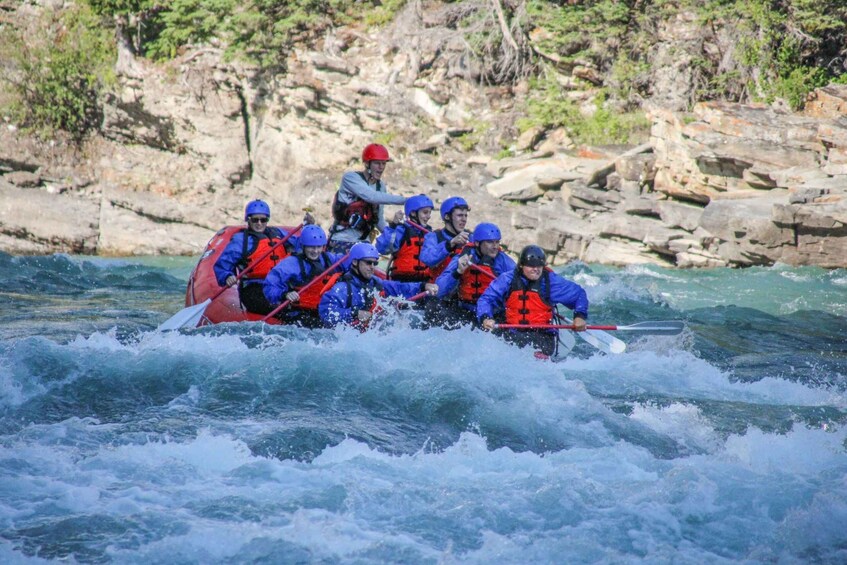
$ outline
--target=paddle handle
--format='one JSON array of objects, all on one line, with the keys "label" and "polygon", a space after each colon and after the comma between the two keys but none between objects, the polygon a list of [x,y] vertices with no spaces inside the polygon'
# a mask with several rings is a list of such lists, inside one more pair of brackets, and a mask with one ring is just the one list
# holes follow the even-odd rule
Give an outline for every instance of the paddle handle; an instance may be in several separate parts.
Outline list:
[{"label": "paddle handle", "polygon": [[[572,324],[508,324],[503,323],[499,324],[495,324],[495,328],[500,329],[522,329],[526,330],[543,329],[557,329],[576,330],[576,326]],[[588,325],[583,329],[598,330],[617,330],[619,326],[600,325]]]},{"label": "paddle handle", "polygon": [[[304,291],[319,282],[327,274],[335,269],[349,257],[349,253],[343,256],[334,263],[326,270],[315,277],[309,282],[299,289],[298,292]],[[265,322],[291,303],[291,300],[286,300],[279,305],[270,312],[259,321]]]},{"label": "paddle handle", "polygon": [[[684,323],[680,321],[658,321],[656,322],[642,322],[626,326],[618,325],[586,325],[584,329],[589,330],[634,331],[640,332],[651,333],[655,335],[676,335],[680,333],[684,330]],[[503,329],[559,329],[576,330],[575,326],[571,324],[497,324],[495,327]]]},{"label": "paddle handle", "polygon": [[429,229],[411,220],[407,219],[405,221],[411,226],[423,232],[424,233],[430,233]]},{"label": "paddle handle", "polygon": [[408,300],[413,302],[425,297],[428,293],[425,291],[423,291],[409,298],[408,299]]}]

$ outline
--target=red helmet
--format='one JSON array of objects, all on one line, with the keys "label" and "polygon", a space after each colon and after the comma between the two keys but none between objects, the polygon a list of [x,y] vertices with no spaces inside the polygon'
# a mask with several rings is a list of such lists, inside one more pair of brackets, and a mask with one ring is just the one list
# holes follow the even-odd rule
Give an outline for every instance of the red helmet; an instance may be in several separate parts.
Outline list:
[{"label": "red helmet", "polygon": [[376,160],[379,161],[391,161],[388,151],[382,144],[369,144],[364,149],[362,153],[362,158],[363,162],[367,162]]}]

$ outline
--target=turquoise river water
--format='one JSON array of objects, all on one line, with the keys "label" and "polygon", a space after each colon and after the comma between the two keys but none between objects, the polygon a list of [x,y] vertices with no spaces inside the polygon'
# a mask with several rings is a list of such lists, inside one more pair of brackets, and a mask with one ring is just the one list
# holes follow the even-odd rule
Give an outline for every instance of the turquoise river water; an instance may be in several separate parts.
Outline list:
[{"label": "turquoise river water", "polygon": [[156,563],[786,563],[847,563],[847,271],[785,267],[680,271],[649,267],[613,268],[573,263],[560,271],[588,289],[592,323],[625,325],[650,320],[685,320],[686,331],[670,338],[617,331],[628,351],[605,355],[581,340],[564,362],[544,362],[481,331],[417,330],[413,313],[396,314],[369,333],[232,324],[175,332],[156,332],[156,326],[183,307],[185,283],[194,258],[106,259],[65,256],[17,257],[0,254],[0,563]]}]

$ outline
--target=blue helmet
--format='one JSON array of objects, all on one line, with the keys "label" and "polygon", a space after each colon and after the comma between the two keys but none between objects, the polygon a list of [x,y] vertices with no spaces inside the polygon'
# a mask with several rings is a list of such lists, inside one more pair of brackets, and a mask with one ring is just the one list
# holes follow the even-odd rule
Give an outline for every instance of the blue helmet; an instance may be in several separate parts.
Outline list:
[{"label": "blue helmet", "polygon": [[300,242],[301,246],[321,247],[327,244],[327,237],[323,229],[319,226],[315,224],[310,224],[303,227],[300,237]]},{"label": "blue helmet", "polygon": [[364,259],[371,259],[378,260],[380,256],[378,251],[372,244],[365,242],[360,242],[352,245],[349,255],[350,260],[353,261]]},{"label": "blue helmet", "polygon": [[450,197],[443,202],[440,208],[440,212],[442,219],[446,220],[446,216],[452,212],[456,208],[463,208],[470,211],[470,207],[464,199],[460,197]]},{"label": "blue helmet", "polygon": [[478,242],[490,240],[495,240],[499,241],[501,238],[501,233],[498,227],[492,223],[480,223],[475,228],[473,232],[473,241]]},{"label": "blue helmet", "polygon": [[259,214],[263,214],[270,217],[270,209],[269,205],[265,202],[257,199],[250,202],[246,205],[245,212],[245,221],[249,216]]},{"label": "blue helmet", "polygon": [[404,209],[406,216],[410,216],[413,213],[421,209],[428,207],[433,208],[434,204],[430,198],[423,194],[410,197],[406,200]]}]

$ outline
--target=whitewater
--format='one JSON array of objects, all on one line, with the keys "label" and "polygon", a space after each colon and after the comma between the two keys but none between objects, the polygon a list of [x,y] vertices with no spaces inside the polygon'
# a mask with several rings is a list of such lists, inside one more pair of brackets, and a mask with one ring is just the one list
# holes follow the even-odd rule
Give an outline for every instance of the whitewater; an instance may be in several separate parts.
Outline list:
[{"label": "whitewater", "polygon": [[675,337],[617,333],[628,349],[620,355],[604,354],[580,339],[565,360],[551,364],[479,330],[417,330],[414,311],[392,314],[374,331],[300,329],[244,323],[169,332],[156,331],[157,326],[181,308],[192,258],[105,259],[73,256],[19,257],[0,254],[0,563],[458,563],[847,563],[847,271],[789,267],[679,271],[650,266],[616,268],[576,263],[556,270],[585,287],[591,300],[590,323],[624,325],[649,320],[685,320],[687,330]]}]

